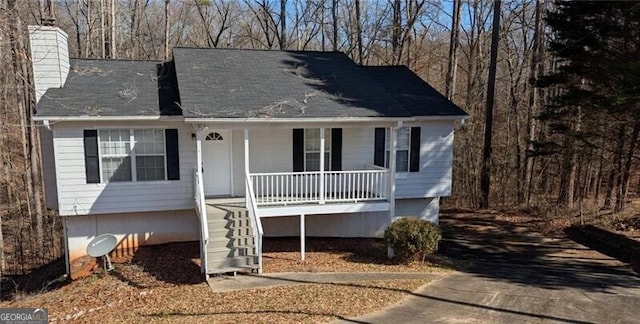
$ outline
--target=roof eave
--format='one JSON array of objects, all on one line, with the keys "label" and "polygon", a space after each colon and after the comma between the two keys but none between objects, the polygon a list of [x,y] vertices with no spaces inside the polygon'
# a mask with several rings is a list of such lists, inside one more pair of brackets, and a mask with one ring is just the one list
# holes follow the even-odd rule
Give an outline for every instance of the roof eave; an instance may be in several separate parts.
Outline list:
[{"label": "roof eave", "polygon": [[463,120],[468,118],[468,115],[440,115],[436,116],[425,116],[403,117],[323,117],[315,118],[311,117],[305,118],[223,118],[191,117],[185,117],[184,120],[188,123],[201,123],[205,122],[226,123],[304,123],[308,122],[321,123],[344,122],[406,122],[429,121]]},{"label": "roof eave", "polygon": [[184,116],[116,116],[37,116],[37,115],[32,118],[35,121],[156,121],[154,120],[163,121],[180,121],[184,120]]}]

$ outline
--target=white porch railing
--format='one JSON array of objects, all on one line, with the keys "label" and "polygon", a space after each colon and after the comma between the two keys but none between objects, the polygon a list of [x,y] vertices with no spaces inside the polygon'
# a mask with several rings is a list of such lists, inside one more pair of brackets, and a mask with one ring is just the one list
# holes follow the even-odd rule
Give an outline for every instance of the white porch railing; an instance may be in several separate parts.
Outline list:
[{"label": "white porch railing", "polygon": [[197,172],[197,169],[194,169],[194,206],[197,214],[200,221],[201,228],[200,247],[201,270],[205,275],[207,272],[207,248],[209,237],[207,215],[205,197],[204,192],[204,188],[201,173]]},{"label": "white porch railing", "polygon": [[250,178],[246,178],[245,184],[246,188],[248,194],[245,200],[250,220],[251,221],[258,259],[258,266],[259,264],[258,272],[262,274],[262,249],[263,235],[264,233],[260,217],[258,217],[257,212],[257,204],[255,198],[255,193],[254,193]]},{"label": "white porch railing", "polygon": [[[254,193],[257,206],[318,203],[333,202],[352,202],[378,200],[388,200],[388,184],[389,170],[375,166],[366,165],[365,170],[343,171],[286,172],[270,173],[253,173],[249,174]],[[324,176],[324,181],[319,180]]]}]

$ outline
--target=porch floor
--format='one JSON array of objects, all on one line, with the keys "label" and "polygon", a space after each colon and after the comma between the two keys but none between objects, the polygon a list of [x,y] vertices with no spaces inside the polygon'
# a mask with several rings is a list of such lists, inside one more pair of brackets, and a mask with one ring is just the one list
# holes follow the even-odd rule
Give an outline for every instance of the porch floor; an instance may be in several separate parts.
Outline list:
[{"label": "porch floor", "polygon": [[245,208],[245,197],[221,197],[213,196],[211,197],[206,197],[205,202],[207,206],[212,208],[221,209],[220,207],[226,207]]}]

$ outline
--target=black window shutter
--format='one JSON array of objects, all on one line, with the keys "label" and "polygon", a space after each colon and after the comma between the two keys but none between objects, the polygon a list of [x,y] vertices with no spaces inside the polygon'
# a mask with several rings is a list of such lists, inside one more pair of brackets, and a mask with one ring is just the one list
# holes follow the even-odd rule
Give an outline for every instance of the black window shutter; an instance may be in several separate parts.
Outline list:
[{"label": "black window shutter", "polygon": [[421,135],[421,127],[412,127],[410,137],[411,141],[410,146],[410,161],[409,172],[420,172],[420,157]]},{"label": "black window shutter", "polygon": [[86,183],[99,183],[100,181],[99,154],[98,156],[98,137],[97,130],[84,130],[84,149],[85,163]]},{"label": "black window shutter", "polygon": [[342,159],[342,128],[332,128],[331,131],[331,171],[341,171],[342,169],[341,163]]},{"label": "black window shutter", "polygon": [[293,129],[293,172],[300,172],[304,171],[304,129]]},{"label": "black window shutter", "polygon": [[384,167],[385,153],[385,128],[375,128],[374,141],[374,165]]},{"label": "black window shutter", "polygon": [[167,180],[180,180],[179,150],[178,147],[179,146],[178,139],[178,129],[165,129],[165,140],[166,152],[167,174]]}]

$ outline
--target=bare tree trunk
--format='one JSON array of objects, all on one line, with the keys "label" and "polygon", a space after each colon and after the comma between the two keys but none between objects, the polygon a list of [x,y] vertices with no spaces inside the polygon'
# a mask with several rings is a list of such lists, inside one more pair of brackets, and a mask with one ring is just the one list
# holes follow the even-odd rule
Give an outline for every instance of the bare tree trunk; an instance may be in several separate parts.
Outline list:
[{"label": "bare tree trunk", "polygon": [[169,43],[169,7],[170,0],[165,0],[164,11],[164,61],[168,61],[170,56]]},{"label": "bare tree trunk", "polygon": [[355,18],[356,26],[357,40],[358,64],[362,65],[363,63],[363,56],[362,33],[361,19],[360,4],[360,0],[355,0]]},{"label": "bare tree trunk", "polygon": [[28,215],[35,216],[36,242],[38,251],[41,252],[44,245],[42,189],[37,129],[31,117],[32,111],[35,104],[32,93],[33,90],[29,71],[27,66],[29,58],[23,39],[21,21],[16,12],[15,0],[8,0],[8,8],[12,15],[10,26],[10,37],[11,41],[13,65],[16,85],[18,85],[16,93],[16,97],[23,138],[23,153],[25,160],[25,185],[27,189],[28,203],[30,209],[35,215],[30,212]]},{"label": "bare tree trunk", "polygon": [[[569,161],[569,171],[567,187],[566,198],[566,206],[569,208],[573,208],[575,199],[576,180],[578,164],[578,151],[575,147],[575,145],[572,145],[571,150],[571,155]],[[575,127],[575,132],[578,133],[581,131],[582,116],[580,107],[578,108]]]},{"label": "bare tree trunk", "polygon": [[610,208],[612,203],[613,195],[613,191],[617,186],[618,173],[622,167],[622,158],[625,140],[625,133],[626,133],[624,124],[621,124],[618,131],[617,142],[614,159],[614,163],[611,165],[609,177],[607,185],[607,189],[605,195],[604,208]]},{"label": "bare tree trunk", "polygon": [[636,151],[638,138],[640,134],[640,121],[637,121],[634,125],[631,136],[627,153],[625,157],[624,167],[622,171],[622,175],[621,180],[618,185],[619,189],[618,189],[616,197],[615,212],[620,212],[625,208],[625,204],[628,193],[628,189],[630,180],[631,169],[635,152]]},{"label": "bare tree trunk", "polygon": [[331,15],[332,13],[332,27],[333,25],[332,32],[333,34],[332,39],[333,51],[338,51],[338,16],[337,14],[338,0],[332,0]]},{"label": "bare tree trunk", "polygon": [[322,0],[319,5],[321,5],[321,14],[320,12],[321,18],[321,51],[325,52],[326,48],[326,44],[325,35],[326,30],[325,21],[325,9],[326,9],[324,0]]},{"label": "bare tree trunk", "polygon": [[207,17],[206,18],[202,8],[203,4],[196,4],[195,6],[201,20],[203,29],[206,33],[207,45],[209,47],[217,47],[217,44],[212,35]]},{"label": "bare tree trunk", "polygon": [[491,173],[492,134],[493,124],[493,115],[495,92],[495,87],[497,64],[497,59],[500,31],[500,20],[501,0],[496,0],[494,4],[491,49],[489,75],[488,79],[484,134],[483,155],[481,175],[481,191],[482,197],[480,205],[483,208],[487,208],[489,204]]},{"label": "bare tree trunk", "polygon": [[[536,84],[532,84],[529,96],[529,108],[527,116],[528,130],[528,136],[527,151],[525,155],[524,184],[524,198],[528,207],[530,203],[532,188],[533,167],[535,158],[534,154],[534,144],[537,131],[537,116],[539,109],[539,90]],[[539,76],[542,68],[542,58],[544,49],[543,44],[544,30],[543,32],[542,21],[543,8],[541,0],[536,0],[534,36],[533,52],[531,65],[529,73],[530,75],[529,79],[533,83],[537,82]]]},{"label": "bare tree trunk", "polygon": [[130,29],[131,29],[130,35],[131,49],[131,59],[137,59],[139,55],[140,51],[139,41],[140,35],[140,22],[141,18],[140,7],[140,0],[134,0],[134,3],[131,15],[131,25]]},{"label": "bare tree trunk", "polygon": [[400,60],[399,55],[401,35],[402,21],[401,9],[401,5],[400,0],[393,0],[393,5],[392,9],[393,13],[391,34],[392,34],[391,42],[392,48],[392,64],[396,64]]},{"label": "bare tree trunk", "polygon": [[0,211],[0,278],[1,276],[2,278],[5,273],[5,252],[4,254],[5,248],[4,239],[3,235],[2,226],[2,219],[3,213],[4,212]]},{"label": "bare tree trunk", "polygon": [[87,29],[85,39],[86,42],[85,47],[85,57],[93,57],[93,47],[92,43],[93,31],[93,26],[92,19],[93,21],[92,12],[92,8],[91,3],[93,3],[89,0],[90,1],[86,1],[86,11]]},{"label": "bare tree trunk", "polygon": [[101,58],[105,59],[106,57],[106,52],[107,46],[106,42],[105,29],[105,15],[104,0],[100,0],[100,31],[101,33],[100,40]]},{"label": "bare tree trunk", "polygon": [[76,9],[75,14],[71,12],[71,7],[67,0],[65,0],[65,7],[70,18],[74,26],[75,30],[75,34],[77,50],[77,57],[82,57],[82,49],[81,30],[79,20],[79,15],[81,2],[79,0],[76,4]]},{"label": "bare tree trunk", "polygon": [[[601,187],[604,168],[604,151],[602,147],[600,147],[599,152],[599,160],[598,171],[596,177],[595,184],[595,188],[593,196],[597,205],[597,203],[599,199]],[[604,140],[599,141],[602,143],[603,141]],[[603,136],[601,136],[602,140]]]},{"label": "bare tree trunk", "polygon": [[446,77],[445,92],[446,96],[449,100],[453,100],[456,85],[457,63],[458,60],[457,53],[459,41],[458,42],[460,26],[459,22],[460,16],[461,0],[454,0],[453,5],[452,24],[451,31],[449,49],[449,57]]},{"label": "bare tree trunk", "polygon": [[286,27],[286,5],[287,1],[285,0],[281,0],[280,3],[280,26],[279,49],[282,50],[286,49],[286,43],[287,41],[286,36],[287,32]]},{"label": "bare tree trunk", "polygon": [[[403,30],[401,40],[401,44],[400,48],[399,57],[397,63],[400,64],[403,52],[406,45],[406,66],[411,68],[411,54],[412,36],[411,32],[414,27],[407,24],[406,29]],[[406,3],[406,10],[405,10],[407,22],[410,22],[413,16],[413,8],[414,0],[407,0]]]},{"label": "bare tree trunk", "polygon": [[518,85],[513,85],[510,90],[511,104],[514,122],[515,134],[515,174],[517,201],[520,205],[524,200],[524,196],[522,183],[521,179],[522,171],[522,155],[521,157],[522,149],[520,133],[521,132],[520,128],[521,122],[519,116],[517,107],[518,105],[518,98],[514,88]]},{"label": "bare tree trunk", "polygon": [[[10,179],[9,166],[7,162],[9,154],[5,148],[8,148],[8,134],[6,125],[8,120],[6,110],[6,103],[3,101],[0,105],[1,110],[0,113],[0,148],[3,148],[0,152],[0,166],[3,168],[0,170],[2,178],[0,178],[0,191],[0,206],[4,204],[8,205],[11,200],[10,187]],[[2,218],[4,211],[0,208],[0,278],[5,274],[5,249],[2,222]],[[4,64],[0,64],[0,84],[2,84],[2,94],[1,98],[7,98],[8,94],[8,85],[5,81],[6,72],[4,70]],[[4,8],[3,4],[0,2],[0,16]],[[2,52],[2,47],[0,47],[0,58],[6,54]]]},{"label": "bare tree trunk", "polygon": [[110,7],[110,58],[115,58],[117,57],[116,50],[116,32],[115,34],[116,26],[115,22],[116,8],[116,2],[115,0],[111,0]]}]

